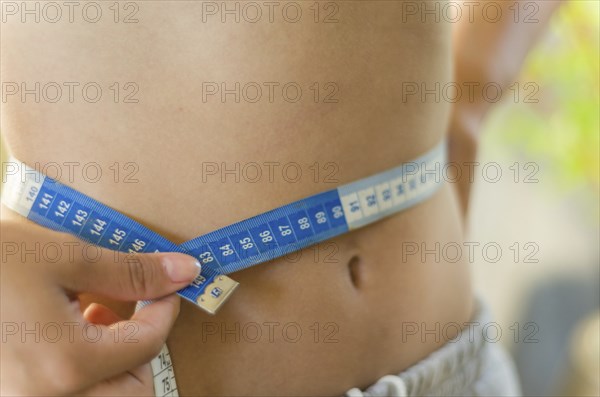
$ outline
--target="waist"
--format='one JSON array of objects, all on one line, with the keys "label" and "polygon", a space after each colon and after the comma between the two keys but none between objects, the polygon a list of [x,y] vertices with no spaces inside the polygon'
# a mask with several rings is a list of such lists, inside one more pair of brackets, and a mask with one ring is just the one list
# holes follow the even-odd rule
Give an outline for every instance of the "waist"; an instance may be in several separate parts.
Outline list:
[{"label": "waist", "polygon": [[[459,330],[455,327],[424,337],[406,336],[407,326],[439,331],[446,324],[464,324],[471,316],[472,297],[466,261],[446,261],[444,255],[414,253],[407,248],[417,246],[430,251],[437,244],[460,243],[461,233],[451,187],[445,184],[433,197],[417,206],[373,224],[296,253],[234,274],[241,286],[216,316],[210,316],[184,300],[181,312],[168,341],[179,389],[182,395],[339,395],[354,387],[366,387],[385,375],[402,371],[441,346]],[[27,221],[10,212],[6,214],[23,222]]]},{"label": "waist", "polygon": [[448,263],[430,256],[423,262],[421,255],[407,255],[406,248],[415,244],[433,247],[435,243],[460,242],[460,229],[450,187],[446,185],[431,198],[417,206],[379,222],[301,251],[234,274],[241,287],[216,317],[209,317],[184,301],[181,314],[168,341],[181,394],[208,395],[340,395],[349,388],[368,385],[386,374],[399,372],[438,348],[445,342],[444,338],[408,339],[402,337],[404,324],[415,323],[433,329],[438,325],[453,322],[461,324],[470,318],[472,299],[467,265],[462,261]]}]

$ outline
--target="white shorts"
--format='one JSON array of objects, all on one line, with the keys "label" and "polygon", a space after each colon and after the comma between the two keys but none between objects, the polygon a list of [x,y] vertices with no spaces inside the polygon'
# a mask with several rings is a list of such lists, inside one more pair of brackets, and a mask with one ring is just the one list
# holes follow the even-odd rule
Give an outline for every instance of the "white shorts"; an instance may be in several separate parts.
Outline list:
[{"label": "white shorts", "polygon": [[[454,339],[421,361],[397,375],[389,375],[384,377],[364,391],[354,388],[345,393],[347,397],[360,397],[429,396],[518,396],[522,394],[515,369],[511,359],[499,343],[493,343],[485,339],[482,332],[469,332],[466,328]],[[477,310],[472,323],[483,325],[491,323],[491,318],[488,308],[478,299]]]}]

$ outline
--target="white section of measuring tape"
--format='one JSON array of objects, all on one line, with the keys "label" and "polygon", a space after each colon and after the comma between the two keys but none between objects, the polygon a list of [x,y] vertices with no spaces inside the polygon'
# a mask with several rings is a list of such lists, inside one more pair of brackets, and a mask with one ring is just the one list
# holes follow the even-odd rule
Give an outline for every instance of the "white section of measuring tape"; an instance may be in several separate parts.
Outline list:
[{"label": "white section of measuring tape", "polygon": [[151,365],[153,374],[154,387],[155,397],[175,397],[179,396],[175,377],[173,365],[167,345],[165,343],[158,356],[151,361]]},{"label": "white section of measuring tape", "polygon": [[73,234],[82,239],[105,248],[133,253],[156,252],[183,252],[195,257],[202,263],[203,273],[191,284],[177,292],[184,298],[196,304],[210,313],[215,313],[239,284],[225,275],[302,249],[374,222],[415,205],[432,195],[442,182],[440,169],[447,155],[444,141],[419,158],[375,175],[297,201],[198,237],[178,246],[135,221],[97,201],[34,170],[13,159],[19,171],[7,175],[9,182],[5,191],[5,205],[39,224],[57,230]]},{"label": "white section of measuring tape", "polygon": [[[174,371],[173,364],[167,345],[164,344],[159,354],[154,358],[150,362],[153,375],[154,392],[156,397],[179,397]],[[136,311],[150,303],[145,301],[143,302],[139,302],[136,306]]]},{"label": "white section of measuring tape", "polygon": [[[45,176],[34,169],[20,162],[23,172],[20,179],[12,177],[7,177],[2,196],[3,203],[14,211],[25,217],[28,216],[35,201],[30,201],[23,199],[28,191],[35,190],[39,191],[45,180]],[[9,162],[15,162],[18,160],[10,159]]]}]

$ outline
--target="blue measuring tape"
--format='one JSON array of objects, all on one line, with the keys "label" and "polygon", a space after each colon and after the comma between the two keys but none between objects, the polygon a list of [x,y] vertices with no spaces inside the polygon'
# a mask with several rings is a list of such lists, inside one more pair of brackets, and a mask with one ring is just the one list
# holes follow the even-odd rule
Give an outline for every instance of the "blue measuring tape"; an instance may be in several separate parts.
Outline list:
[{"label": "blue measuring tape", "polygon": [[102,247],[127,253],[180,252],[195,256],[202,264],[202,273],[192,284],[178,291],[179,295],[209,312],[214,314],[239,284],[226,275],[307,247],[371,223],[417,204],[432,195],[442,183],[440,169],[446,162],[446,148],[443,142],[417,159],[386,171],[292,203],[242,221],[177,245],[128,217],[14,159],[20,171],[6,175],[6,183],[3,194],[3,204],[34,222],[54,230],[70,233],[81,239]]}]

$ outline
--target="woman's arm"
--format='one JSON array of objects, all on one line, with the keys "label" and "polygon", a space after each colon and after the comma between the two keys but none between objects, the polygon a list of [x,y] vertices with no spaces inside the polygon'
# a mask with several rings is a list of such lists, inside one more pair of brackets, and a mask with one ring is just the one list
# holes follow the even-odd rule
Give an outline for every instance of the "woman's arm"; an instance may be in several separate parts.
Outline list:
[{"label": "woman's arm", "polygon": [[562,1],[558,0],[545,0],[541,1],[521,0],[486,1],[477,2],[462,1],[461,9],[465,11],[454,29],[453,38],[453,47],[455,71],[455,81],[460,87],[473,86],[474,92],[472,101],[466,94],[453,107],[449,133],[450,161],[463,166],[462,178],[457,181],[457,191],[463,215],[466,216],[469,202],[470,184],[465,163],[472,162],[476,159],[480,131],[484,120],[493,104],[491,101],[486,101],[481,89],[486,84],[492,82],[499,85],[504,92],[517,79],[526,56]]}]

